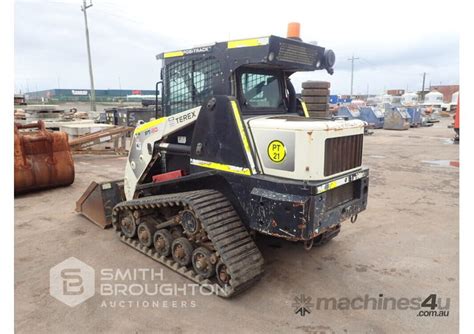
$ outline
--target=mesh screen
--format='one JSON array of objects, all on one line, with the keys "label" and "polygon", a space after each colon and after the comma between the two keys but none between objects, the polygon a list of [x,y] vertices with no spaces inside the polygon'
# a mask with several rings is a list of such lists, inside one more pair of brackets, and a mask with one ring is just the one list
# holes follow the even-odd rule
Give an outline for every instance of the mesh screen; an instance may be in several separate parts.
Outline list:
[{"label": "mesh screen", "polygon": [[220,72],[219,62],[213,58],[204,58],[206,59],[189,60],[182,59],[168,65],[165,70],[165,75],[168,83],[167,92],[167,97],[165,105],[167,115],[173,114],[202,105],[209,97],[213,95],[213,89],[212,85],[213,77]]}]

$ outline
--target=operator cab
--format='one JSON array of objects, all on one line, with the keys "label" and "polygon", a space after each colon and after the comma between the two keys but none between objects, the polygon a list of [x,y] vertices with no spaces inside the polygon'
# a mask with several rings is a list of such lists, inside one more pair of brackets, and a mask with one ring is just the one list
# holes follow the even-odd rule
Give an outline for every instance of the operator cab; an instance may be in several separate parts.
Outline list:
[{"label": "operator cab", "polygon": [[335,61],[335,56],[333,52],[317,45],[305,43],[299,40],[274,36],[263,37],[217,43],[190,49],[159,54],[157,58],[162,60],[161,79],[163,83],[163,91],[162,108],[164,116],[168,116],[203,105],[210,97],[219,95],[234,96],[238,102],[244,117],[278,114],[303,114],[298,105],[294,88],[289,78],[294,72],[321,70],[325,69],[332,75]]}]

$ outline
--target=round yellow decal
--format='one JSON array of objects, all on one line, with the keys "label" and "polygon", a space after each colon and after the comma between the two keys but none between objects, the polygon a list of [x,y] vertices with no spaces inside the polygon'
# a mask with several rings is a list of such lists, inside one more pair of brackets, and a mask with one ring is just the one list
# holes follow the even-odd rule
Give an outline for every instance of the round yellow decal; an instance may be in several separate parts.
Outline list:
[{"label": "round yellow decal", "polygon": [[276,163],[280,163],[281,162],[285,159],[286,155],[286,149],[284,145],[281,141],[277,140],[274,140],[269,143],[267,150],[267,153],[270,160]]}]

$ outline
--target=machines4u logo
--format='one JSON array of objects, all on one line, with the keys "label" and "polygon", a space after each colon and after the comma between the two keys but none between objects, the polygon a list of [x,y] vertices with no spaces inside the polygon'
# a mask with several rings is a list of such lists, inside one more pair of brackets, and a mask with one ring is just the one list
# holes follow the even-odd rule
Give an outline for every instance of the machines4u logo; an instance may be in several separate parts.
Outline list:
[{"label": "machines4u logo", "polygon": [[376,296],[372,296],[368,294],[356,296],[352,298],[346,297],[318,297],[313,299],[302,294],[294,298],[294,303],[291,304],[295,313],[304,316],[312,312],[313,309],[318,310],[350,311],[351,310],[358,311],[356,310],[373,311],[378,312],[395,310],[400,311],[415,311],[418,317],[449,317],[450,298],[439,297],[437,294],[431,294],[426,297],[411,297],[413,298],[402,297],[398,298],[389,296],[385,296],[381,293]]},{"label": "machines4u logo", "polygon": [[305,295],[301,294],[300,296],[296,296],[294,299],[294,303],[292,305],[295,314],[299,314],[301,316],[305,316],[308,312],[308,314],[311,313],[311,309],[314,307],[314,303],[311,302],[312,298],[313,297],[306,297]]}]

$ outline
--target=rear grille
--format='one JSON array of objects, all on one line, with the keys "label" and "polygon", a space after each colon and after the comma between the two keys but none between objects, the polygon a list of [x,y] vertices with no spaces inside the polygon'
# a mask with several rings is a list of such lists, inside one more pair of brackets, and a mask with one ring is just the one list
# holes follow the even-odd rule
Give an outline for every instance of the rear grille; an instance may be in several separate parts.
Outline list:
[{"label": "rear grille", "polygon": [[361,166],[362,162],[363,136],[361,133],[360,135],[356,135],[326,139],[325,144],[325,151],[324,174],[326,176],[335,174]]},{"label": "rear grille", "polygon": [[314,65],[316,58],[316,53],[314,51],[303,46],[300,46],[287,43],[280,43],[280,49],[276,59],[280,61],[298,63],[306,65]]}]

